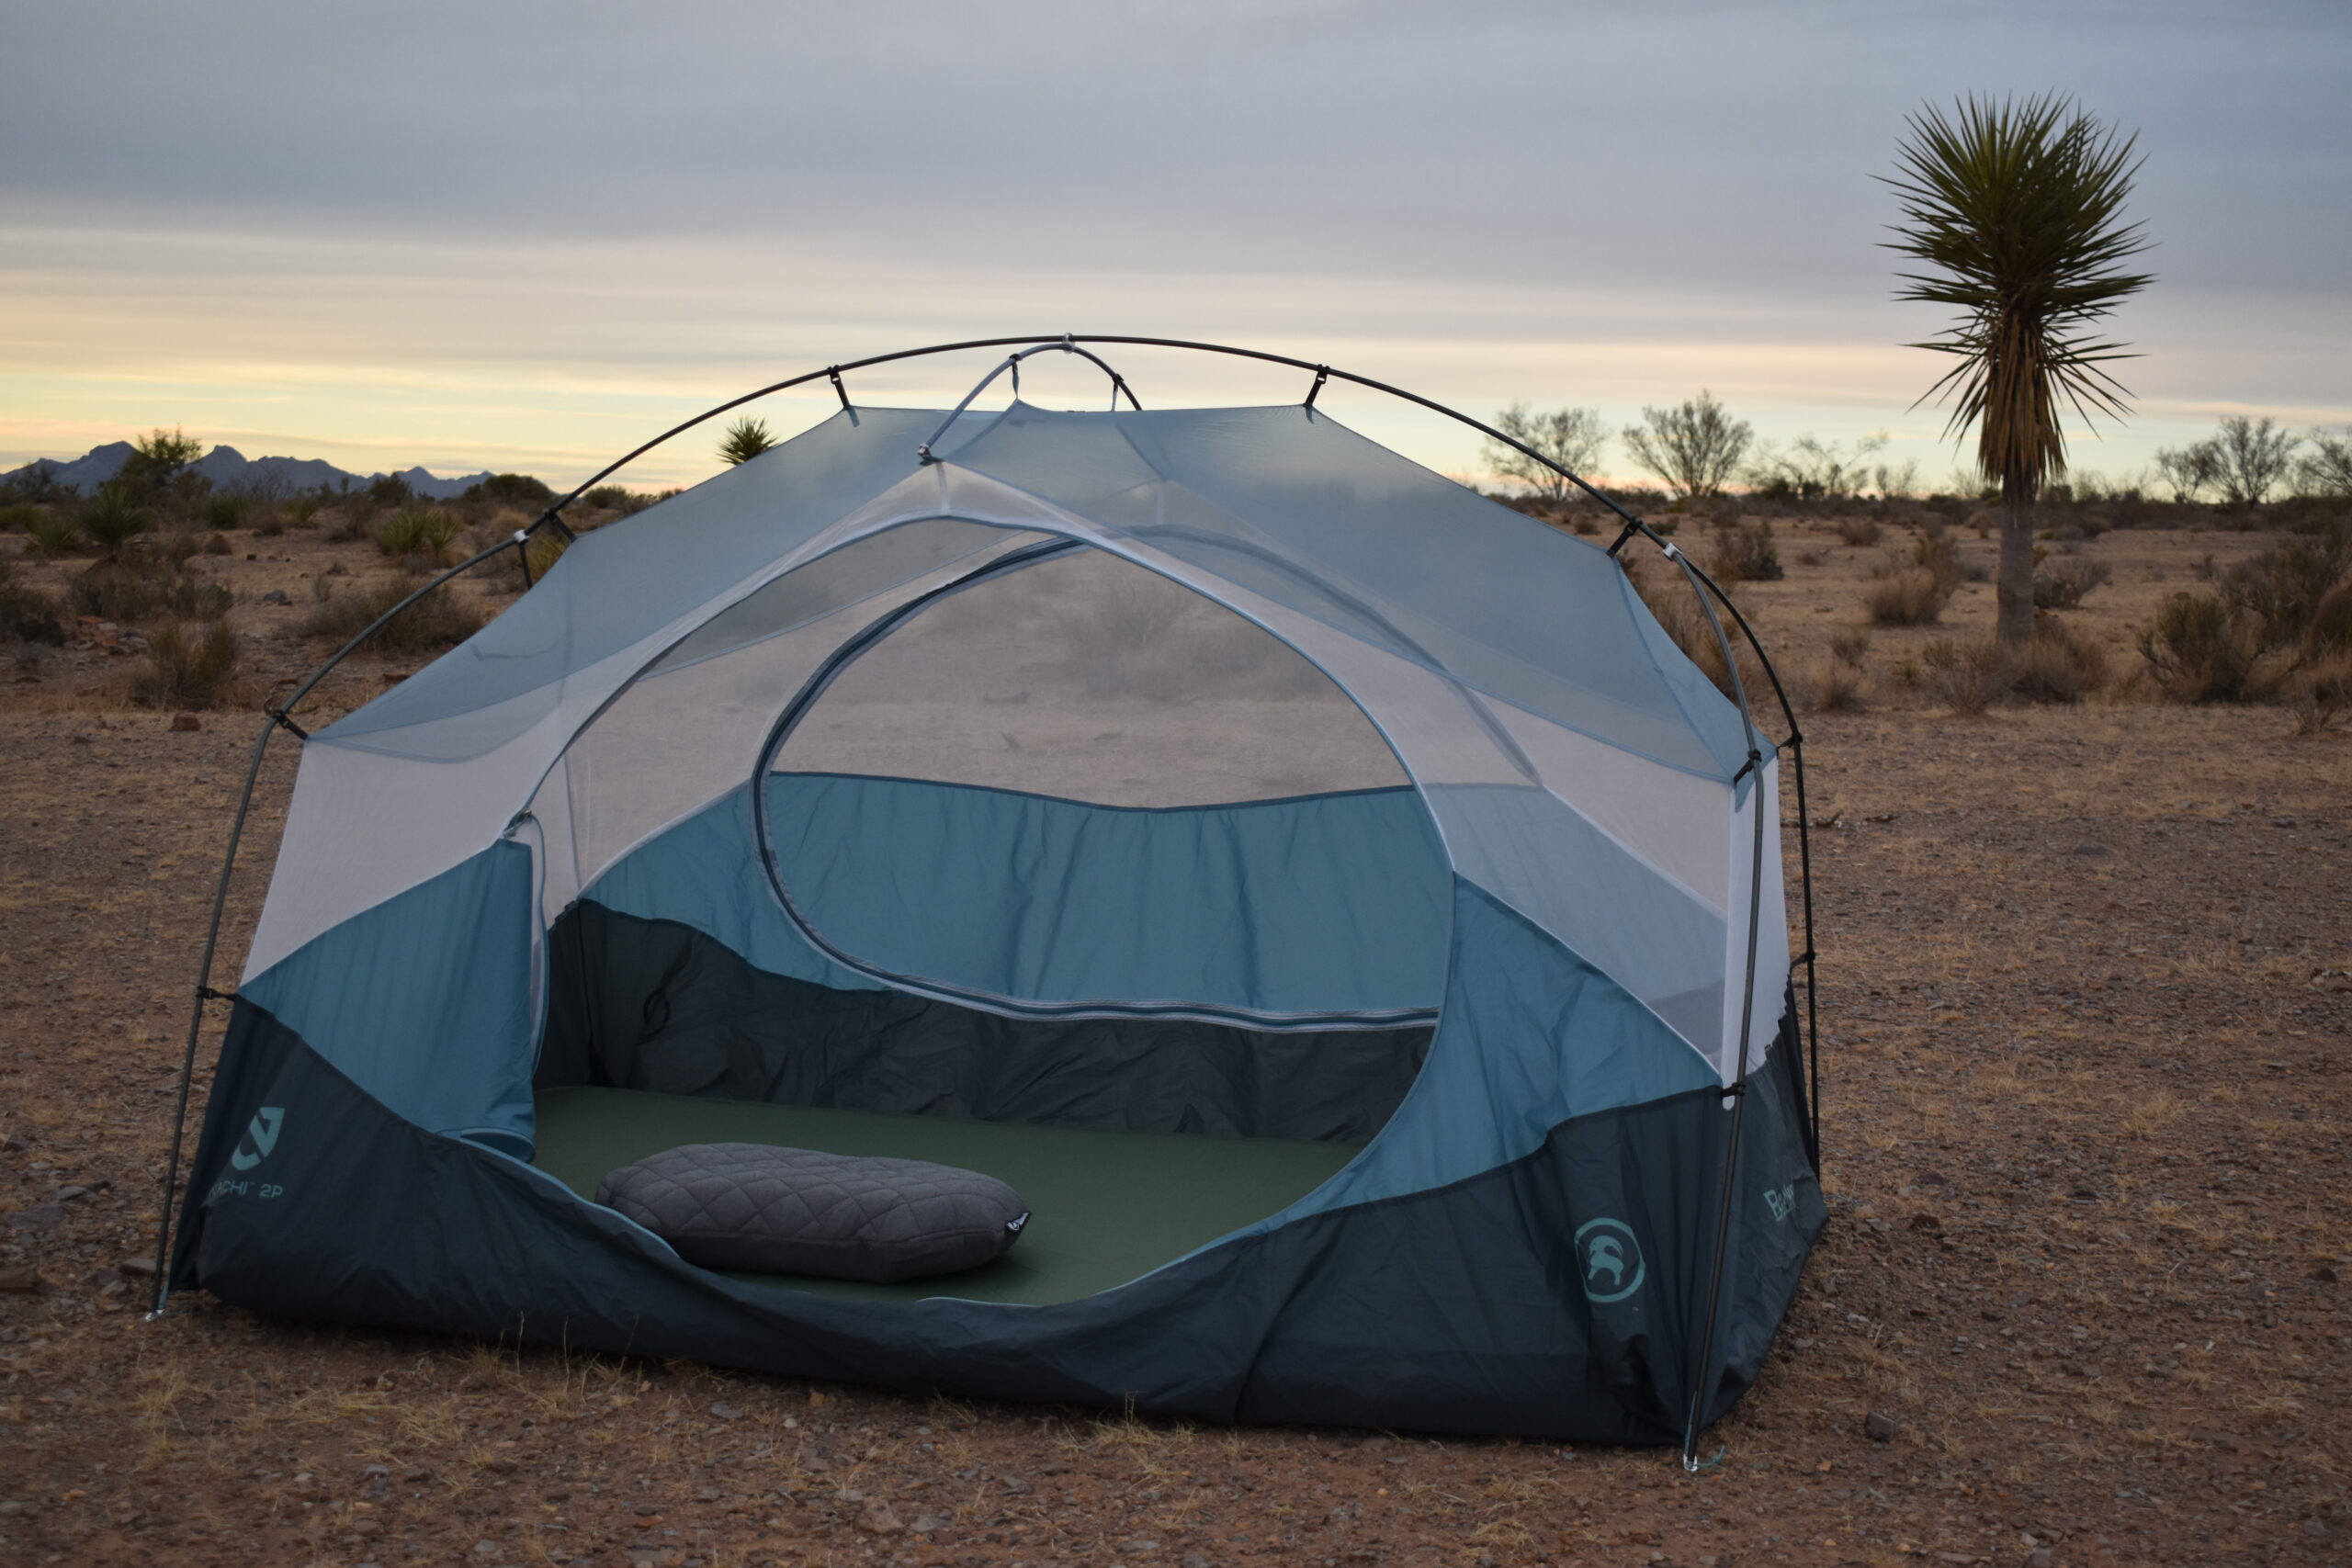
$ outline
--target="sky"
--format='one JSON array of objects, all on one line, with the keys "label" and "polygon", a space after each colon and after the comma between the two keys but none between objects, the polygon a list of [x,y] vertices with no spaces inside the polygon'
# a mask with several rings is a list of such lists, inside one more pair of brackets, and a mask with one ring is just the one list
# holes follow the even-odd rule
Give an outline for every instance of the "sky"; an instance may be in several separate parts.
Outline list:
[{"label": "sky", "polygon": [[[616,3],[19,0],[0,49],[0,467],[172,425],[247,454],[325,457],[350,468],[520,469],[566,483],[712,403],[816,366],[938,341],[1068,331],[1209,339],[1334,364],[1488,417],[1509,402],[1597,407],[1613,426],[1709,388],[1767,441],[1888,439],[1884,456],[1942,479],[1959,455],[1935,406],[1912,406],[1943,366],[1905,344],[1942,325],[1936,310],[1894,302],[1888,174],[1907,112],[1965,94],[2062,92],[2138,138],[2145,161],[2129,214],[2147,225],[2155,285],[2115,316],[2134,414],[2075,441],[2075,466],[2125,476],[2230,413],[2268,414],[2299,428],[2352,422],[2352,8],[2336,0],[1548,4],[1322,0],[1071,0]],[[1296,374],[1142,349],[1114,356],[1148,406],[1296,400]],[[1318,405],[1442,471],[1480,471],[1476,434],[1376,395],[1331,389]],[[992,361],[969,353],[859,374],[852,394],[874,404],[952,405]],[[1057,355],[1024,380],[1032,401],[1101,407],[1101,377]],[[621,475],[648,488],[707,477],[712,441],[697,432]],[[836,406],[823,383],[757,408],[782,433]],[[1601,471],[1633,472],[1620,443]]]}]

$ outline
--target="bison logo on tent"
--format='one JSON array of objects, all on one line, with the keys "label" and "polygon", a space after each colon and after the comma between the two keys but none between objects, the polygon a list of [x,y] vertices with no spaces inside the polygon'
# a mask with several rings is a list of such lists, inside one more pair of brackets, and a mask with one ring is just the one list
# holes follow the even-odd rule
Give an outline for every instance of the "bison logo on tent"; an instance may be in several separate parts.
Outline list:
[{"label": "bison logo on tent", "polygon": [[1608,1217],[1587,1222],[1577,1233],[1577,1253],[1583,1273],[1583,1288],[1589,1301],[1600,1305],[1623,1300],[1637,1292],[1645,1278],[1645,1263],[1633,1231],[1623,1222]]}]

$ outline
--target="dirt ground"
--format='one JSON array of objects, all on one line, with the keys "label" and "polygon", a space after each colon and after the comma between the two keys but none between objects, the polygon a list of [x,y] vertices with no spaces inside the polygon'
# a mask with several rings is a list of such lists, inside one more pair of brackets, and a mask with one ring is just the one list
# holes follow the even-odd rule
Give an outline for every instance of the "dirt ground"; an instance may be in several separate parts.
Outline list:
[{"label": "dirt ground", "polygon": [[[135,658],[90,645],[0,671],[0,1563],[875,1564],[1525,1564],[2352,1562],[2352,1312],[2344,1147],[2352,1005],[2352,739],[2300,735],[2276,708],[2178,708],[2126,682],[2084,705],[1953,716],[1897,678],[1929,639],[1988,628],[1991,588],[1964,586],[1939,626],[1874,634],[1860,711],[1804,714],[1816,842],[1827,1229],[1758,1389],[1704,1439],[1709,1468],[1686,1476],[1671,1453],[1297,1428],[1208,1429],[1100,1411],[932,1401],[705,1368],[266,1321],[198,1295],[153,1324],[141,1318],[175,1081],[211,882],[254,728],[249,714],[206,714],[192,732],[118,695]],[[293,632],[328,561],[383,572],[367,546],[243,535],[199,568],[234,591],[247,671],[257,689],[322,653]],[[1783,666],[1803,686],[1887,546],[1844,546],[1821,524],[1781,522],[1786,579],[1740,591]],[[2260,536],[2133,529],[2081,546],[2115,573],[2070,619],[2131,672],[2131,629],[2205,557],[2258,548]],[[215,981],[232,979],[270,862],[296,749],[272,745]],[[418,662],[358,660],[326,690],[322,713],[351,705]],[[1989,564],[1992,545],[1962,531],[1965,558]],[[26,569],[52,586],[71,564]]]}]

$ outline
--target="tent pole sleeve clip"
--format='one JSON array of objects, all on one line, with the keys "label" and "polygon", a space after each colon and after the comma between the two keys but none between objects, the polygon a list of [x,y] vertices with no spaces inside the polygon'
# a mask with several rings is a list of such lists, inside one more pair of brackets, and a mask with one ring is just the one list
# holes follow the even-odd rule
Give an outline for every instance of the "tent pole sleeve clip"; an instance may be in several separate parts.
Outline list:
[{"label": "tent pole sleeve clip", "polygon": [[832,387],[836,393],[843,411],[850,411],[852,406],[840,373],[840,366],[828,367],[827,374]]},{"label": "tent pole sleeve clip", "polygon": [[1641,528],[1638,521],[1629,518],[1616,538],[1608,548],[1607,553],[1612,557],[1616,556]]},{"label": "tent pole sleeve clip", "polygon": [[1302,406],[1309,411],[1314,408],[1320,391],[1328,380],[1329,372],[1328,366],[1317,366],[1315,378]]},{"label": "tent pole sleeve clip", "polygon": [[196,988],[196,996],[202,1000],[233,1001],[237,998],[234,993],[223,991],[208,985],[202,985]]},{"label": "tent pole sleeve clip", "polygon": [[311,734],[296,723],[282,708],[270,708],[266,710],[268,717],[276,724],[290,732],[299,739],[307,741]]}]

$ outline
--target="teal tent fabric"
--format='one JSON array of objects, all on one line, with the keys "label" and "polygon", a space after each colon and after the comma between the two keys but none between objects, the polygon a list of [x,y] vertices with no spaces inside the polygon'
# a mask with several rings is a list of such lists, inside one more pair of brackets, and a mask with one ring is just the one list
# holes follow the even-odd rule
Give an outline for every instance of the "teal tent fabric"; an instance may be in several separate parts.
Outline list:
[{"label": "teal tent fabric", "polygon": [[771,849],[785,890],[811,931],[833,948],[872,968],[1016,1003],[1212,1008],[1276,1022],[1292,1016],[1364,1017],[1432,1012],[1443,989],[1450,874],[1426,811],[1409,786],[1196,807],[1133,809],[978,786],[836,774],[775,773],[769,782]]},{"label": "teal tent fabric", "polygon": [[516,842],[500,841],[472,859],[330,930],[241,988],[243,996],[300,1033],[323,1058],[402,1118],[428,1131],[478,1136],[511,1151],[528,1153],[533,1135],[532,1063],[536,1045],[533,998],[536,927],[531,852]]}]

